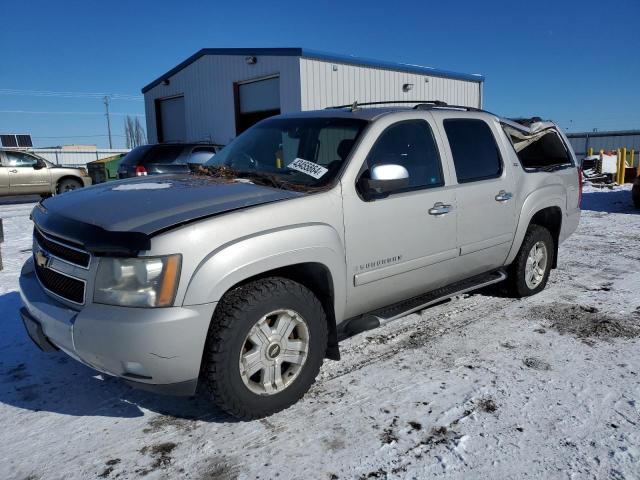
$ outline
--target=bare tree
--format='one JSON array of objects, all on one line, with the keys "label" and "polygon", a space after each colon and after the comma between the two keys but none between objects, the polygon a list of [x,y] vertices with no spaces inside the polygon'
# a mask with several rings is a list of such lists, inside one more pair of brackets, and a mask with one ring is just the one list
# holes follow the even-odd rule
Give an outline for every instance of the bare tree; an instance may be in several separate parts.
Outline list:
[{"label": "bare tree", "polygon": [[124,127],[126,142],[126,147],[130,149],[146,143],[146,134],[142,126],[138,117],[133,118],[132,116],[127,115],[124,120]]}]

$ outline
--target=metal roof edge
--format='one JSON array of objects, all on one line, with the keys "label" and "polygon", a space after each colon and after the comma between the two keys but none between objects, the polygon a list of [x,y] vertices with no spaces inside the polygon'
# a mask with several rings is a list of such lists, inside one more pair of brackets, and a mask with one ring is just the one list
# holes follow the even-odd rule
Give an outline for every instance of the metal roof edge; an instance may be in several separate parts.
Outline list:
[{"label": "metal roof edge", "polygon": [[292,56],[329,61],[339,63],[365,66],[412,73],[424,74],[432,76],[470,81],[481,83],[485,80],[485,76],[478,74],[469,74],[445,70],[436,68],[417,65],[378,60],[350,55],[342,55],[297,47],[285,48],[203,48],[145,86],[140,90],[143,94],[177,73],[196,61],[203,56],[208,55],[251,55]]},{"label": "metal roof edge", "polygon": [[615,131],[578,132],[566,133],[567,138],[587,138],[585,137],[593,138],[611,136],[636,136],[640,135],[640,130],[613,130]]},{"label": "metal roof edge", "polygon": [[351,55],[336,54],[308,49],[301,49],[303,58],[315,59],[348,64],[366,66],[404,72],[422,74],[439,77],[457,79],[478,82],[484,82],[485,77],[480,74],[470,74],[451,71],[437,68],[418,65],[379,60]]}]

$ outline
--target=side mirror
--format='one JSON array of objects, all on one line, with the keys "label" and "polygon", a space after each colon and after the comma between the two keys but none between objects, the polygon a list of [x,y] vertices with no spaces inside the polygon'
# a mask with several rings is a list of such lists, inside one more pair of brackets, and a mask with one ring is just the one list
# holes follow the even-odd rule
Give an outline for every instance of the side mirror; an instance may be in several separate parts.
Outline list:
[{"label": "side mirror", "polygon": [[34,170],[39,170],[44,168],[45,166],[45,164],[40,162],[38,162],[34,164],[33,167]]},{"label": "side mirror", "polygon": [[383,198],[395,191],[409,187],[409,173],[405,167],[397,164],[383,164],[374,166],[360,178],[359,182],[360,192],[367,200],[375,198]]}]

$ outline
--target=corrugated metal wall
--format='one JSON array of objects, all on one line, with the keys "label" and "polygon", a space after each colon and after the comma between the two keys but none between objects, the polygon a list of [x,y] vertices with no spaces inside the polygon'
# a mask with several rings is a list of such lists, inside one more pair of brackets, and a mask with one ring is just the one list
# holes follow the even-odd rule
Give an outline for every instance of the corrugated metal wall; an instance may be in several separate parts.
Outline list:
[{"label": "corrugated metal wall", "polygon": [[184,94],[185,104],[187,141],[209,141],[214,143],[227,144],[235,137],[235,110],[233,90],[234,83],[275,74],[280,75],[280,88],[281,110],[284,113],[300,110],[300,92],[299,58],[288,56],[259,56],[256,64],[248,66],[244,56],[226,55],[205,55],[171,77],[169,85],[158,85],[145,93],[145,107],[148,139],[150,144],[157,142],[154,99]]},{"label": "corrugated metal wall", "polygon": [[[355,101],[363,102],[397,100],[440,100],[451,104],[481,108],[481,83],[476,82],[409,73],[365,66],[357,66],[319,60],[302,58],[300,62],[301,92],[301,110],[321,109],[330,106],[349,104]],[[413,84],[413,90],[404,93],[402,87],[406,83]]]},{"label": "corrugated metal wall", "polygon": [[[288,56],[259,56],[256,64],[248,65],[243,55],[204,55],[169,78],[169,85],[158,84],[145,93],[145,107],[148,139],[150,143],[158,142],[154,100],[184,94],[187,141],[206,141],[223,144],[229,143],[235,136],[235,110],[233,88],[234,83],[278,74],[280,78],[280,97],[282,113],[325,108],[332,105],[349,104],[356,100],[360,102],[396,100],[441,100],[451,104],[475,107],[481,107],[481,83],[477,82],[395,71],[376,67],[351,65],[343,63]],[[413,84],[412,91],[404,92],[402,86],[407,83]]]},{"label": "corrugated metal wall", "polygon": [[627,132],[601,132],[568,134],[567,136],[576,154],[580,158],[586,156],[588,148],[593,148],[594,154],[601,150],[612,151],[622,148],[633,149],[637,152],[640,152],[640,131],[629,131]]},{"label": "corrugated metal wall", "polygon": [[123,153],[128,153],[130,149],[109,149],[87,150],[46,149],[38,148],[27,149],[38,155],[55,164],[63,166],[82,166],[92,161]]}]

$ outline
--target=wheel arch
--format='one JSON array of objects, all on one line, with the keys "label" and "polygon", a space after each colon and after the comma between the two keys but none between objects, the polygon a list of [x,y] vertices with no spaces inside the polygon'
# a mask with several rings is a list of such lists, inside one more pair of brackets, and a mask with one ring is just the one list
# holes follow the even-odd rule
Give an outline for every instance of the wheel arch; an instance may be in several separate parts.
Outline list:
[{"label": "wheel arch", "polygon": [[506,264],[511,264],[519,251],[527,231],[530,225],[535,224],[549,229],[554,240],[554,256],[552,267],[556,269],[557,263],[557,254],[559,243],[559,238],[565,211],[562,205],[566,205],[566,191],[558,185],[549,185],[536,190],[532,194],[527,197],[523,203],[518,224],[511,249],[507,257]]},{"label": "wheel arch", "polygon": [[339,360],[340,356],[339,351],[337,329],[335,313],[335,290],[333,278],[331,272],[327,266],[321,263],[315,262],[306,262],[281,267],[265,271],[240,281],[236,284],[230,287],[228,291],[260,279],[271,277],[276,277],[285,278],[299,283],[311,291],[319,300],[325,312],[327,322],[328,334],[328,342],[325,357],[335,360]]},{"label": "wheel arch", "polygon": [[327,316],[329,339],[326,357],[334,359],[339,358],[336,324],[343,318],[346,304],[346,268],[342,243],[338,234],[332,227],[322,224],[315,224],[270,232],[239,240],[218,249],[208,256],[195,270],[184,295],[182,305],[192,305],[219,301],[226,292],[254,280],[271,276],[278,276],[298,282],[313,292],[321,302]]}]

